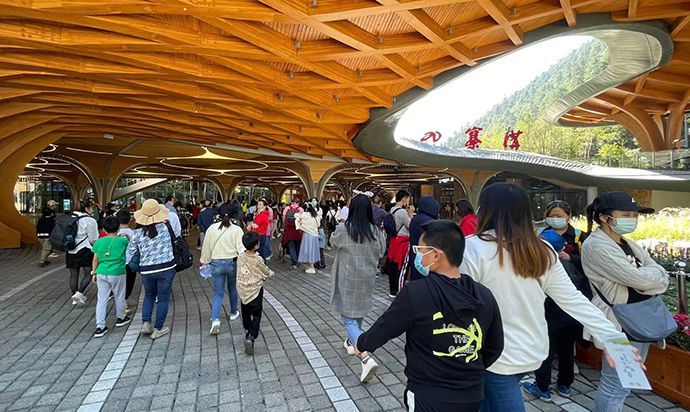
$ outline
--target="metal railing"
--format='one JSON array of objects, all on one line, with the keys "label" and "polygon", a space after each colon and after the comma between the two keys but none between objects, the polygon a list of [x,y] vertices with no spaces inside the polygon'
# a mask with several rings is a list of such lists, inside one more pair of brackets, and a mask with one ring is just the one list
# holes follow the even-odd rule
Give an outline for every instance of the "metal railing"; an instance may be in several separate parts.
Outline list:
[{"label": "metal railing", "polygon": [[619,156],[611,156],[595,160],[594,163],[601,166],[618,167],[624,167],[644,169],[677,170],[690,170],[690,149],[673,149],[654,152],[648,152],[638,151],[623,153]]},{"label": "metal railing", "polygon": [[675,277],[676,281],[676,286],[678,295],[677,298],[678,302],[677,307],[677,312],[680,314],[687,314],[688,301],[687,296],[687,279],[690,275],[685,271],[686,267],[686,263],[682,261],[677,261],[674,263],[675,271],[669,273],[671,276]]}]

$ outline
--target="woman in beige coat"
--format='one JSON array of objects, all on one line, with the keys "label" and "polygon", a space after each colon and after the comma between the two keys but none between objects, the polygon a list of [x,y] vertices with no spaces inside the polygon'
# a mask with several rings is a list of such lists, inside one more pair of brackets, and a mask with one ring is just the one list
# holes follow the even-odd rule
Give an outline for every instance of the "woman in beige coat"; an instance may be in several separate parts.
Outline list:
[{"label": "woman in beige coat", "polygon": [[[668,276],[665,270],[653,260],[647,252],[632,240],[626,239],[623,235],[631,233],[636,229],[639,213],[654,213],[653,209],[637,205],[631,196],[623,192],[601,193],[587,209],[588,231],[591,231],[593,223],[597,223],[599,227],[584,241],[581,259],[584,271],[593,287],[594,296],[592,303],[604,312],[609,320],[621,331],[621,327],[616,319],[610,306],[603,301],[601,294],[610,304],[623,304],[639,302],[665,292],[668,286]],[[602,365],[602,375],[595,401],[595,412],[616,412],[622,410],[625,398],[631,391],[622,387],[616,372],[604,361]],[[639,351],[641,357],[645,360],[651,343],[631,342]],[[599,348],[603,347],[601,342],[595,342]]]}]

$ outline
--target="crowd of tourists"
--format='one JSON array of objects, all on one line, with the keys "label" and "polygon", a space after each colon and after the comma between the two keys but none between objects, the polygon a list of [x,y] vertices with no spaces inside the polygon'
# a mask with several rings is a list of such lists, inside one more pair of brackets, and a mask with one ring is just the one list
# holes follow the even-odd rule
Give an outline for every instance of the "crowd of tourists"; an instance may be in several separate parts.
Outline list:
[{"label": "crowd of tourists", "polygon": [[[604,348],[603,342],[631,340],[633,358],[643,363],[650,346],[663,340],[650,331],[654,326],[620,318],[611,307],[648,301],[667,290],[668,276],[644,249],[624,236],[635,230],[639,213],[654,213],[623,192],[601,193],[587,209],[587,231],[572,226],[572,209],[566,201],[553,201],[546,209],[543,227],[537,228],[527,193],[517,185],[498,183],[483,189],[476,208],[465,198],[454,204],[454,219],[439,219],[450,214],[434,197],[423,196],[416,202],[406,190],[397,192],[390,207],[384,207],[380,198],[368,192],[357,192],[349,199],[336,201],[291,199],[290,204],[280,204],[264,198],[215,204],[208,199],[200,203],[197,210],[178,207],[172,196],[162,203],[148,198],[136,212],[126,207],[98,218],[93,200],[83,201],[75,212],[55,217],[55,211],[45,213],[37,228],[43,244],[40,263],[44,265],[53,246],[65,252],[73,305],[86,305],[85,289],[93,282],[97,287],[95,338],[105,336],[107,300],[114,299],[117,328],[131,322],[127,301],[139,273],[144,291],[141,333],[156,339],[170,332],[165,323],[175,274],[185,268],[182,259],[189,227],[198,227],[199,273],[212,281],[214,293],[211,305],[210,334],[220,334],[222,305],[227,290],[230,303],[230,322],[241,317],[245,332],[245,352],[251,356],[260,333],[264,283],[279,260],[310,275],[326,267],[324,249],[335,253],[331,273],[331,307],[342,319],[345,352],[360,359],[362,384],[371,381],[380,367],[373,354],[392,338],[405,334],[407,386],[402,400],[410,411],[524,411],[523,390],[547,402],[553,400],[551,364],[557,359],[558,371],[554,389],[561,397],[570,397],[577,368],[574,361],[575,344]],[[620,411],[630,391],[620,383],[613,361],[604,350],[601,379],[595,399],[595,411]],[[371,310],[378,276],[387,275],[391,306],[365,331],[362,321]],[[651,323],[649,313],[636,321]],[[533,372],[535,381],[524,379]],[[189,222],[184,230],[181,219]]]}]

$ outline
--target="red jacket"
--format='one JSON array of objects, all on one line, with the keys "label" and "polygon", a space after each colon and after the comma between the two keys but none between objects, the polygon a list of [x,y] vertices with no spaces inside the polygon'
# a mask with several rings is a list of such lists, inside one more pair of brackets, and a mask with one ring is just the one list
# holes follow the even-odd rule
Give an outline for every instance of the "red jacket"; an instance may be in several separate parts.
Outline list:
[{"label": "red jacket", "polygon": [[471,214],[463,217],[460,223],[461,230],[466,238],[467,237],[475,234],[478,226],[477,215]]},{"label": "red jacket", "polygon": [[408,253],[410,245],[410,240],[409,236],[393,236],[390,241],[388,255],[389,260],[398,264],[398,268],[401,269],[405,258]]},{"label": "red jacket", "polygon": [[258,235],[265,236],[267,235],[269,225],[270,221],[269,212],[266,208],[264,210],[255,216],[253,223],[257,225],[256,231]]}]

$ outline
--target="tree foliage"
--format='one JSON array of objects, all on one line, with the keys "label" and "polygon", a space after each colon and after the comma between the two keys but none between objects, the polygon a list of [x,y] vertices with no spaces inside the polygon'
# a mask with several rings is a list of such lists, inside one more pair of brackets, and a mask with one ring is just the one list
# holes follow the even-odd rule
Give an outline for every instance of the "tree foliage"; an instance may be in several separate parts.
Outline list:
[{"label": "tree foliage", "polygon": [[467,137],[463,132],[474,125],[484,128],[480,136],[483,149],[503,150],[503,141],[506,131],[511,129],[524,131],[520,137],[521,151],[533,152],[567,159],[604,164],[618,165],[622,159],[631,160],[637,147],[637,142],[627,130],[620,126],[576,128],[555,126],[542,119],[544,111],[556,100],[597,75],[605,68],[608,62],[608,50],[605,44],[597,40],[593,40],[572,52],[536,78],[524,88],[516,92],[493,107],[482,117],[462,127],[449,139],[449,146],[459,149],[464,148]]}]

